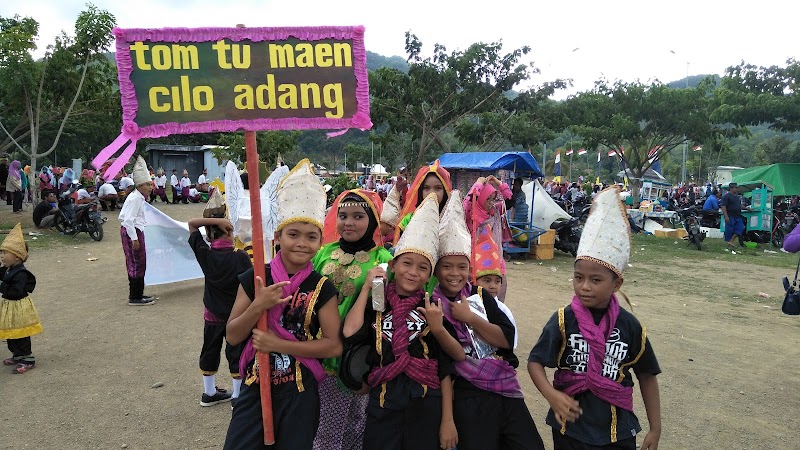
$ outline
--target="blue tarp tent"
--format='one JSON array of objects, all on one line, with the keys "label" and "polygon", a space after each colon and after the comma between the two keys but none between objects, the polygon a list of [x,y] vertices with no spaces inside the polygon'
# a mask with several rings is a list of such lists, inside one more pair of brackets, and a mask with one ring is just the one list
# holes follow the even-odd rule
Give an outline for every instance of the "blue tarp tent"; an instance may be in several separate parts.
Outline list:
[{"label": "blue tarp tent", "polygon": [[529,152],[474,152],[472,153],[445,153],[438,158],[443,168],[450,169],[455,169],[472,170],[486,172],[492,172],[498,170],[504,170],[513,171],[517,173],[529,172],[531,177],[544,177],[534,157]]}]

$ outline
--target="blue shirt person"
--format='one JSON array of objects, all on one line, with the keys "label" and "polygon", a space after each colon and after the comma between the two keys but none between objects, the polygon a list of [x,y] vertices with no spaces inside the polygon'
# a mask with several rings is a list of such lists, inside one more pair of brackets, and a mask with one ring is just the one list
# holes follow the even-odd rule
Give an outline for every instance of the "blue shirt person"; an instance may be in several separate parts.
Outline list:
[{"label": "blue shirt person", "polygon": [[719,194],[716,189],[712,191],[712,194],[706,200],[703,206],[703,211],[714,211],[718,210],[720,206],[719,203],[719,198],[718,200]]}]

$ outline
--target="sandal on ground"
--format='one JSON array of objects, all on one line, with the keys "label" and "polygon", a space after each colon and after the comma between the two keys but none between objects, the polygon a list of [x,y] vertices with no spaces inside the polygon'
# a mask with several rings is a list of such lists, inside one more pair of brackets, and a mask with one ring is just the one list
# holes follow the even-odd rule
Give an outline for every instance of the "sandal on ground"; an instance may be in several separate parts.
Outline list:
[{"label": "sandal on ground", "polygon": [[23,374],[28,371],[34,368],[36,364],[19,363],[13,370],[12,368],[12,373],[19,374]]},{"label": "sandal on ground", "polygon": [[3,365],[17,365],[18,363],[17,359],[16,361],[12,356],[12,358],[8,358],[4,360],[3,361]]}]

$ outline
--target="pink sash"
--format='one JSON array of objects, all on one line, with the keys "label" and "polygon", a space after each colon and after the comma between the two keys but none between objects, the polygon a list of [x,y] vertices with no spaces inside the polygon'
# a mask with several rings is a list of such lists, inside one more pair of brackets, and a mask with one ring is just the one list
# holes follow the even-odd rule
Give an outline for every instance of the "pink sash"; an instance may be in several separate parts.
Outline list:
[{"label": "pink sash", "polygon": [[579,326],[581,334],[589,345],[588,361],[585,373],[578,373],[568,370],[561,369],[557,370],[554,376],[554,383],[555,387],[571,396],[589,390],[599,398],[611,404],[633,412],[633,388],[625,386],[602,375],[607,340],[615,326],[620,311],[620,307],[616,296],[612,294],[607,313],[602,318],[599,325],[595,325],[591,312],[580,301],[578,297],[574,296],[571,305]]}]

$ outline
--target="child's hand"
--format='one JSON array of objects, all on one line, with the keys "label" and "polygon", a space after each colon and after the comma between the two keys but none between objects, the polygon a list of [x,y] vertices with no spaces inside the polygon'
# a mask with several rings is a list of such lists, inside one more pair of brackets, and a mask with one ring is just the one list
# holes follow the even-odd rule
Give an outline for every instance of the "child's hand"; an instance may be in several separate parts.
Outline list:
[{"label": "child's hand", "polygon": [[271,330],[264,331],[257,329],[252,330],[253,336],[253,345],[255,349],[263,353],[275,352],[279,352],[278,348],[283,341],[284,340],[280,338]]},{"label": "child's hand", "polygon": [[562,426],[569,422],[575,422],[582,412],[578,402],[572,397],[567,394],[560,391],[555,391],[550,398],[547,399],[550,405],[553,410],[557,420]]},{"label": "child's hand", "polygon": [[454,421],[450,420],[442,420],[439,431],[440,445],[441,448],[447,450],[454,448],[458,442],[458,436],[456,427]]},{"label": "child's hand", "polygon": [[441,307],[436,303],[430,303],[429,293],[426,293],[424,303],[425,307],[417,307],[417,311],[424,315],[427,323],[432,332],[437,331],[443,328],[443,313]]},{"label": "child's hand", "polygon": [[367,272],[367,273],[363,287],[365,289],[372,289],[372,281],[376,278],[386,278],[386,272],[383,268],[379,266],[375,266]]},{"label": "child's hand", "polygon": [[474,316],[474,314],[470,308],[466,299],[463,295],[460,302],[451,301],[450,306],[453,318],[466,324],[470,323]]},{"label": "child's hand", "polygon": [[266,287],[261,277],[255,277],[255,297],[253,303],[253,307],[257,308],[259,311],[268,310],[274,306],[288,302],[292,296],[282,297],[282,287],[290,284],[288,281],[276,283]]},{"label": "child's hand", "polygon": [[222,218],[218,220],[221,222],[217,226],[227,235],[232,234],[234,229],[234,228],[231,222],[227,219]]},{"label": "child's hand", "polygon": [[649,430],[645,437],[639,450],[657,450],[658,448],[660,437],[660,431],[654,430]]},{"label": "child's hand", "polygon": [[138,251],[140,247],[140,244],[138,240],[132,240],[132,246],[133,250]]}]

